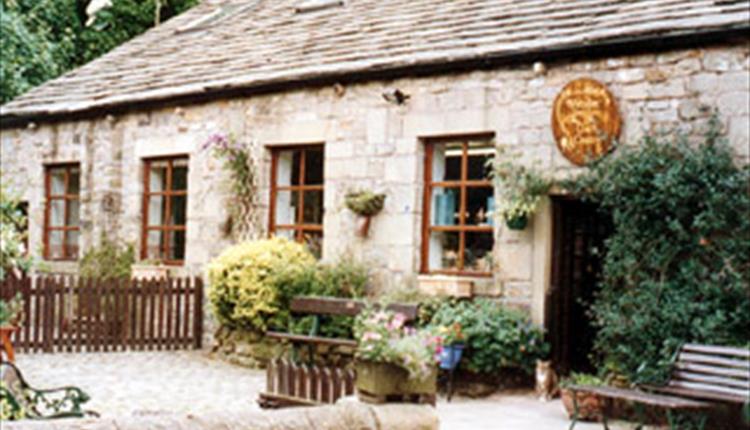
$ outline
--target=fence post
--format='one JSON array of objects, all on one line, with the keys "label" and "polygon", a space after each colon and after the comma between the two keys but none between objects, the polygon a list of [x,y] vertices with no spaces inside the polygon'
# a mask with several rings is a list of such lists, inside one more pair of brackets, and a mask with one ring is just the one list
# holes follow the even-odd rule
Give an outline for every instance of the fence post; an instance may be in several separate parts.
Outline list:
[{"label": "fence post", "polygon": [[198,276],[194,278],[195,280],[195,289],[194,312],[194,346],[195,349],[199,349],[202,347],[203,325],[203,281],[201,277]]}]

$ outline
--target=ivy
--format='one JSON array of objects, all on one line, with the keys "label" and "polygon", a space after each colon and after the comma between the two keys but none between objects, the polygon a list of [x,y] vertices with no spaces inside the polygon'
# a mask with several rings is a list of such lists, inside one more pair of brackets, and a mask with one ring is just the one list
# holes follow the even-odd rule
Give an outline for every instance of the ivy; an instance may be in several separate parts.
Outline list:
[{"label": "ivy", "polygon": [[633,382],[657,382],[665,377],[670,358],[683,342],[694,342],[725,345],[746,345],[750,340],[750,225],[750,167],[735,164],[728,142],[720,136],[721,125],[715,116],[709,121],[706,134],[698,142],[692,142],[678,131],[646,136],[637,147],[626,146],[592,164],[586,173],[564,185],[584,198],[594,202],[613,219],[614,233],[606,242],[601,288],[590,311],[598,331],[594,350],[604,366],[604,371],[624,376]]}]

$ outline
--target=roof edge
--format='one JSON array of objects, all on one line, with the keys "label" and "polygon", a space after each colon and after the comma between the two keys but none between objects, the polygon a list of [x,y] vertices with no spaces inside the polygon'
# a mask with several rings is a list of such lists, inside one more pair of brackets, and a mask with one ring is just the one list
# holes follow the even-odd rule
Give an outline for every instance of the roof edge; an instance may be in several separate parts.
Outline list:
[{"label": "roof edge", "polygon": [[234,98],[260,94],[276,93],[285,90],[330,85],[338,83],[347,84],[378,80],[441,75],[474,70],[488,70],[516,64],[529,64],[537,61],[560,62],[571,62],[588,59],[668,51],[678,49],[702,47],[740,39],[750,40],[750,22],[739,26],[668,34],[658,34],[610,39],[588,45],[580,44],[498,54],[447,61],[437,61],[412,65],[378,68],[353,72],[326,72],[294,79],[255,83],[233,88],[209,88],[205,91],[154,97],[133,101],[116,101],[108,104],[64,112],[42,112],[18,115],[8,114],[0,116],[0,129],[16,128],[30,122],[56,122],[87,119],[169,106],[203,103],[222,98]]}]

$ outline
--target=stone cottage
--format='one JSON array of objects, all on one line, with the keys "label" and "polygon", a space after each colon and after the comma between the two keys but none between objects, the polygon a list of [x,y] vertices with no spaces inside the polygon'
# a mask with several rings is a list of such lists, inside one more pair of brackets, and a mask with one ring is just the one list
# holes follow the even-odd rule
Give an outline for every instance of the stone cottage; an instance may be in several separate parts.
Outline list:
[{"label": "stone cottage", "polygon": [[[555,324],[554,289],[582,281],[571,257],[594,216],[562,198],[547,201],[523,230],[514,231],[492,220],[494,190],[483,166],[503,147],[521,153],[522,162],[535,163],[556,176],[573,175],[580,167],[567,157],[551,123],[554,102],[570,82],[589,82],[605,95],[620,142],[635,143],[644,132],[679,124],[689,132],[698,134],[707,106],[719,108],[738,158],[748,162],[750,4],[743,0],[573,0],[558,2],[531,0],[204,0],[198,6],[82,67],[31,91],[1,107],[3,185],[18,193],[28,205],[30,249],[56,271],[75,270],[76,259],[104,236],[135,244],[141,259],[166,261],[179,273],[201,273],[205,263],[233,241],[227,234],[228,207],[232,200],[222,163],[201,147],[213,133],[231,135],[251,152],[258,166],[256,235],[277,234],[304,241],[326,261],[348,254],[372,265],[380,289],[415,281],[435,290],[457,285],[470,286],[472,294],[493,296],[529,308],[536,323]],[[356,217],[343,206],[345,193],[364,188],[387,194],[384,211],[373,218],[368,238],[356,236]]]}]

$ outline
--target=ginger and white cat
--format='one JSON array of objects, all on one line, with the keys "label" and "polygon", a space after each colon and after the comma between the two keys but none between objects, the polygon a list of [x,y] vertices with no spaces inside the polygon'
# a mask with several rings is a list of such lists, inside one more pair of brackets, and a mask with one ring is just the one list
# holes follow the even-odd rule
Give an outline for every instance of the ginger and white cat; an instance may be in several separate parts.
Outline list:
[{"label": "ginger and white cat", "polygon": [[559,396],[560,392],[558,382],[558,376],[552,365],[552,361],[546,361],[538,360],[536,367],[536,393],[540,401],[548,401]]}]

